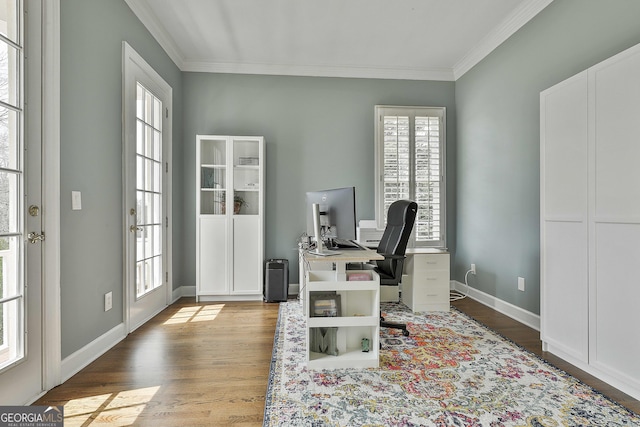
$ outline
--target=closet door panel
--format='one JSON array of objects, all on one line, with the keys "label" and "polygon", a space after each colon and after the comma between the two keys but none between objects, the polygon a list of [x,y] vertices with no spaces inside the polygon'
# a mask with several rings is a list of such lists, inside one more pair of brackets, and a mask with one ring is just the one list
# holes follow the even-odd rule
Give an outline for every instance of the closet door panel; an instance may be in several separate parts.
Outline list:
[{"label": "closet door panel", "polygon": [[227,231],[226,220],[224,216],[218,216],[210,215],[199,218],[199,233],[197,237],[198,251],[201,255],[197,261],[197,272],[198,276],[197,281],[199,294],[227,294],[229,291],[228,278],[229,270],[228,265],[227,246],[223,243],[227,241]]},{"label": "closet door panel", "polygon": [[541,155],[543,203],[543,218],[579,221],[586,221],[587,207],[587,107],[588,103],[587,90],[587,72],[583,72],[542,93],[541,98],[541,127],[542,149]]},{"label": "closet door panel", "polygon": [[596,282],[593,291],[594,298],[592,305],[592,336],[591,363],[599,368],[616,375],[622,380],[635,383],[635,387],[640,387],[640,331],[640,311],[638,305],[640,301],[640,276],[637,271],[640,261],[640,224],[622,224],[606,223],[596,225],[595,239],[597,247],[595,261]]},{"label": "closet door panel", "polygon": [[588,362],[588,293],[587,236],[585,223],[550,222],[546,224],[546,239],[547,243],[542,262],[545,266],[543,279],[544,285],[542,296],[543,300],[541,318],[541,339],[555,350],[559,350],[583,362]]},{"label": "closet door panel", "polygon": [[254,294],[262,292],[262,263],[260,245],[261,241],[260,236],[260,218],[256,215],[238,215],[233,218],[233,284],[232,294]]},{"label": "closet door panel", "polygon": [[593,68],[590,72],[593,115],[592,129],[595,142],[594,154],[595,164],[595,212],[596,220],[612,220],[632,217],[640,219],[640,169],[638,165],[640,161],[640,50],[637,53],[608,61]]},{"label": "closet door panel", "polygon": [[637,306],[640,299],[640,277],[637,271],[640,260],[640,137],[640,48],[635,47],[589,69],[590,143],[592,153],[590,226],[590,313],[590,364],[621,382],[640,391],[640,329],[640,311]]},{"label": "closet door panel", "polygon": [[583,362],[588,363],[588,263],[587,186],[588,74],[583,72],[541,93],[541,280],[541,338],[550,351],[565,355]]}]

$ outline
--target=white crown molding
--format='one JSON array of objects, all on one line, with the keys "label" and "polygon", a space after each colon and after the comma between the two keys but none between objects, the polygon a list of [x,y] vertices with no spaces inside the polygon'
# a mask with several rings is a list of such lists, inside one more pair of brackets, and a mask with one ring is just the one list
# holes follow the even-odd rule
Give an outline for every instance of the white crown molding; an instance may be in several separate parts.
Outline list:
[{"label": "white crown molding", "polygon": [[459,61],[455,64],[453,70],[454,80],[458,80],[461,77],[517,31],[551,3],[554,0],[531,0],[524,3],[519,7],[497,27],[485,37],[469,52]]},{"label": "white crown molding", "polygon": [[194,72],[304,76],[412,80],[454,81],[458,79],[483,59],[554,0],[530,0],[522,4],[460,60],[454,65],[453,69],[443,68],[419,69],[363,67],[278,64],[207,62],[186,61],[172,37],[160,23],[146,1],[125,0],[126,3],[181,71]]},{"label": "white crown molding", "polygon": [[136,16],[142,23],[165,51],[178,68],[182,70],[184,61],[184,59],[173,39],[159,23],[158,19],[146,2],[142,2],[129,0],[125,0],[126,3]]},{"label": "white crown molding", "polygon": [[453,70],[444,68],[420,69],[335,66],[280,64],[239,63],[183,62],[182,71],[193,72],[225,73],[234,74],[249,74],[272,75],[327,77],[356,78],[414,80],[426,80],[449,81],[454,81]]}]

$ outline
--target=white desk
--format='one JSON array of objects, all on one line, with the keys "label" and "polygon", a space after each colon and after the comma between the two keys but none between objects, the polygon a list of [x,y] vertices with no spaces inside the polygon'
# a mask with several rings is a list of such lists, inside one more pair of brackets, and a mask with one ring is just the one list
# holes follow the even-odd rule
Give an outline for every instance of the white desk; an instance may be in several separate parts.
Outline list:
[{"label": "white desk", "polygon": [[[378,274],[371,270],[346,270],[346,263],[359,263],[385,258],[374,251],[349,249],[328,257],[317,256],[304,252],[300,253],[300,268],[304,275],[304,282],[301,281],[301,295],[303,299],[303,308],[307,322],[306,335],[306,348],[310,350],[310,328],[337,328],[337,346],[339,354],[335,356],[307,350],[307,366],[312,369],[353,367],[358,368],[379,367],[380,282]],[[313,317],[310,307],[310,294],[333,293],[339,295],[341,313],[338,317]],[[371,280],[349,280],[349,275],[366,272]],[[361,344],[363,337],[369,340],[369,352],[363,352]],[[335,269],[328,270],[329,265],[335,266]]]}]

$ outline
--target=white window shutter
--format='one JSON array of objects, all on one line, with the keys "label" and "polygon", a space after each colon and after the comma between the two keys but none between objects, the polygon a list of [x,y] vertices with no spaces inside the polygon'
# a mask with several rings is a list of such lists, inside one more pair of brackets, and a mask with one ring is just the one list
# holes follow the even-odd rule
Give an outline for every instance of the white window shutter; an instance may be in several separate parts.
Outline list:
[{"label": "white window shutter", "polygon": [[376,199],[378,204],[377,211],[383,220],[379,222],[383,227],[386,223],[386,214],[390,204],[399,199],[409,199],[418,202],[418,214],[416,220],[412,245],[445,247],[444,225],[445,221],[444,212],[444,108],[422,107],[384,107],[376,106],[377,124],[376,141],[378,161],[376,167],[382,184],[377,187]]}]

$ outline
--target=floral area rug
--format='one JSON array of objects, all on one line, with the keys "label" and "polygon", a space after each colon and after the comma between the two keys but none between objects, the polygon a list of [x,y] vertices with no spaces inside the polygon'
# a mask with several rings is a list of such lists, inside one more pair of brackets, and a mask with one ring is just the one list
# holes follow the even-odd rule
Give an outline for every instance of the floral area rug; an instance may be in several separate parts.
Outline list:
[{"label": "floral area rug", "polygon": [[382,304],[382,311],[393,321],[401,321],[408,324],[411,335],[405,338],[400,331],[381,328],[380,368],[366,369],[308,370],[305,365],[305,321],[299,301],[281,302],[265,408],[264,426],[306,426],[313,427],[336,426],[564,426],[640,426],[640,416],[611,401],[599,393],[454,309],[449,312],[421,314],[414,314],[401,304]]}]

